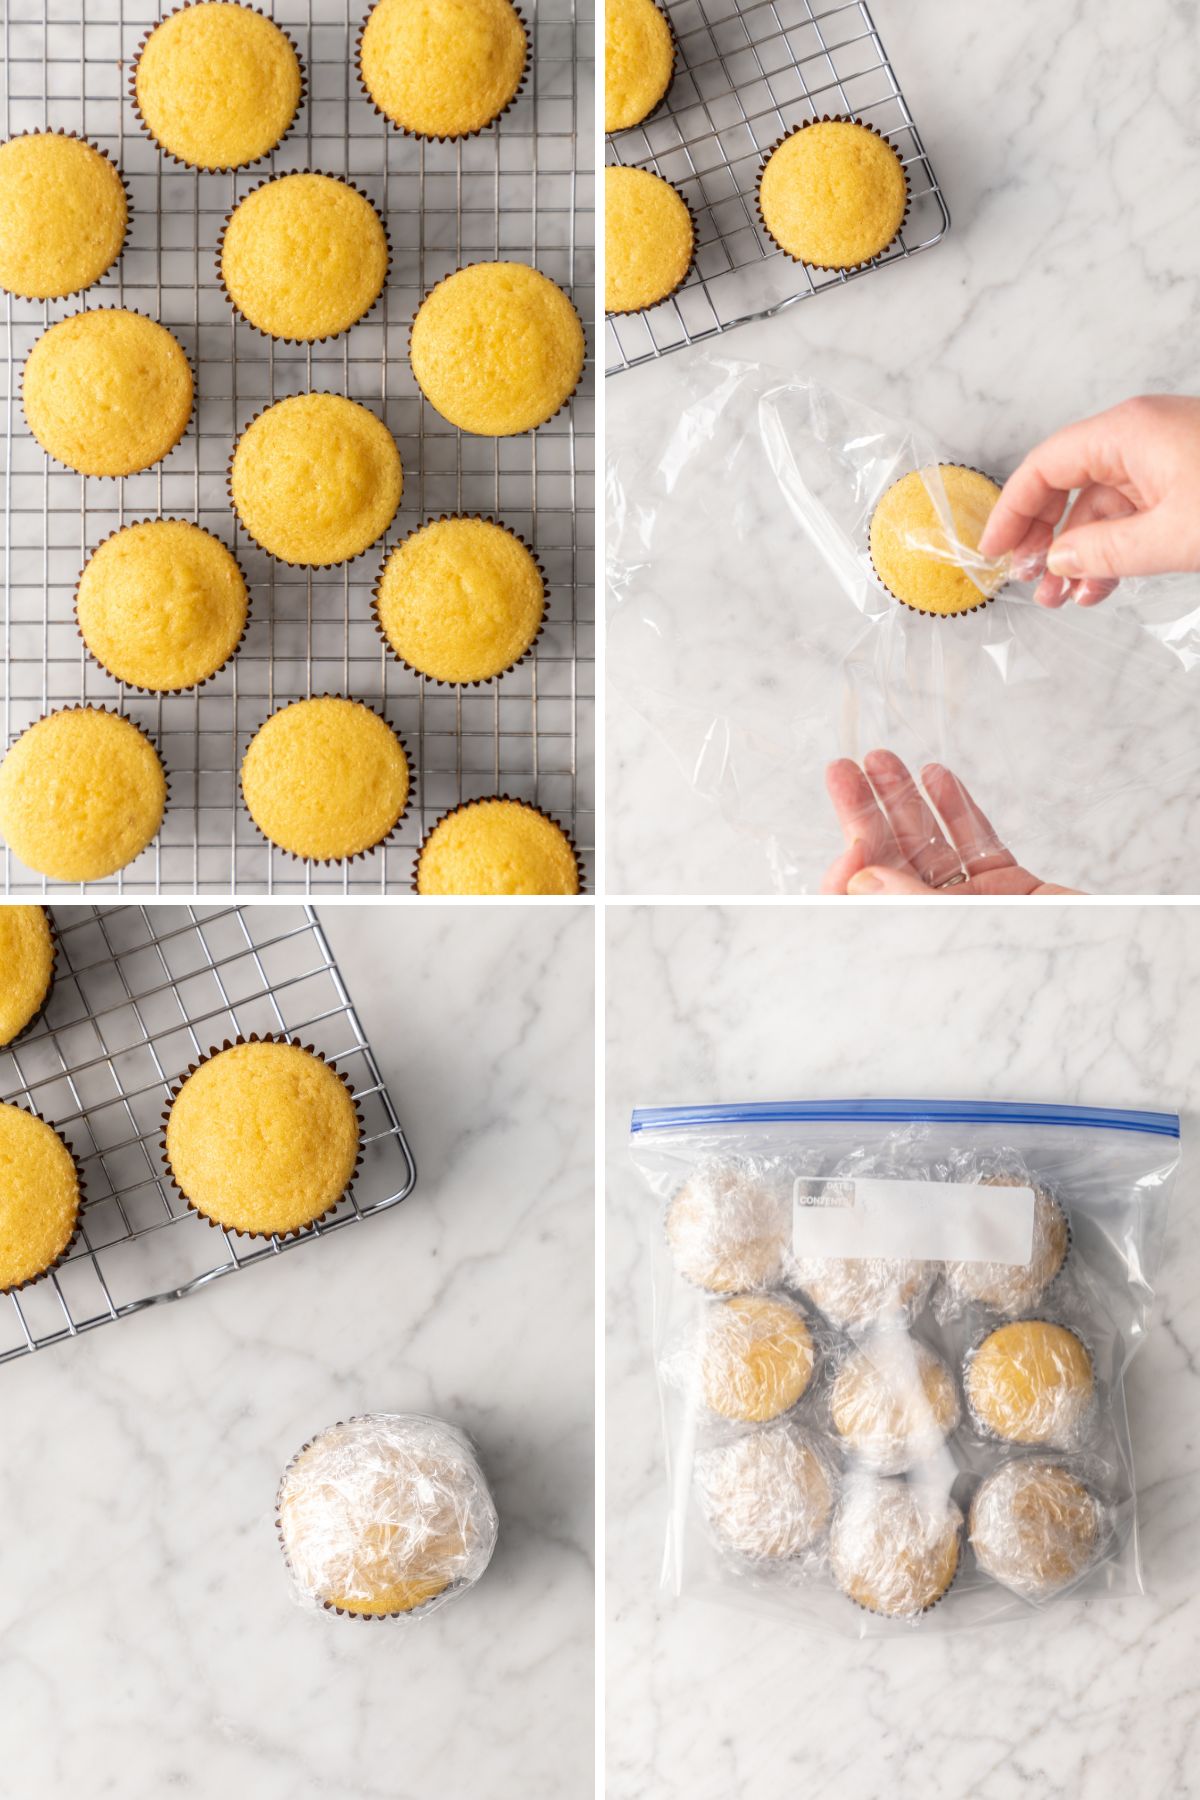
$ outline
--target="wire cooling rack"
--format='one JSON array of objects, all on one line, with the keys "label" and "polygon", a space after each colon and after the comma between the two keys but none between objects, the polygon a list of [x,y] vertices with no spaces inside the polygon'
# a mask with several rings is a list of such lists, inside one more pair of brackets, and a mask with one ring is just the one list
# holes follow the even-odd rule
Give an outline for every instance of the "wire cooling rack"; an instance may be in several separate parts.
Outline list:
[{"label": "wire cooling rack", "polygon": [[[0,1297],[0,1363],[187,1294],[216,1279],[383,1211],[408,1197],[417,1176],[411,1151],[317,916],[309,905],[233,909],[132,906],[55,908],[59,948],[56,979],[43,1020],[0,1056],[0,1099],[31,1105],[63,1134],[80,1162],[87,1194],[80,1237],[59,1270],[22,1291]],[[161,1167],[162,1116],[171,1084],[199,1057],[228,1039],[253,1033],[294,1035],[335,1062],[352,1086],[365,1122],[363,1158],[352,1193],[327,1220],[286,1241],[242,1237],[215,1229],[185,1207]]]},{"label": "wire cooling rack", "polygon": [[[237,175],[197,175],[162,157],[137,124],[128,94],[129,67],[144,33],[173,2],[152,0],[5,0],[0,40],[6,71],[2,137],[50,125],[88,136],[117,159],[132,195],[132,237],[115,270],[82,298],[45,305],[5,298],[4,423],[6,576],[2,633],[4,746],[48,708],[85,700],[117,706],[155,736],[171,777],[171,803],[161,837],[129,868],[89,893],[397,892],[410,888],[415,850],[429,824],[458,800],[503,791],[536,803],[572,829],[589,873],[594,831],[594,402],[590,369],[570,406],[536,433],[499,441],[459,434],[422,401],[407,362],[408,326],[424,292],[463,262],[501,258],[530,261],[568,290],[585,322],[593,318],[591,0],[520,0],[534,43],[527,88],[497,127],[459,143],[423,144],[394,131],[368,105],[352,62],[368,0],[264,0],[301,50],[309,94],[293,130],[269,160]],[[263,405],[312,387],[344,392],[379,411],[398,440],[406,476],[402,508],[384,544],[339,570],[304,572],[274,563],[236,527],[224,484],[232,440]],[[232,666],[196,692],[158,699],[123,689],[87,658],[73,623],[74,590],[85,556],[117,525],[157,514],[193,519],[232,545],[252,587],[251,628]],[[548,615],[532,659],[488,687],[459,690],[421,681],[384,652],[368,603],[384,551],[424,519],[455,510],[494,514],[533,544],[548,576]],[[46,325],[87,305],[129,305],[162,320],[179,338],[197,373],[197,412],[181,445],[156,469],[120,482],[85,478],[52,467],[27,430],[19,403],[20,367]],[[273,344],[236,319],[215,278],[214,247],[227,212],[269,174],[308,167],[351,178],[385,213],[393,250],[388,292],[370,316],[339,339],[309,347]],[[395,842],[350,865],[312,868],[266,846],[241,805],[237,774],[247,742],[268,713],[289,700],[321,692],[349,693],[379,707],[405,740],[416,775],[415,795]],[[47,884],[2,851],[2,891],[42,893]]]},{"label": "wire cooling rack", "polygon": [[[824,7],[812,0],[663,0],[679,46],[674,78],[663,104],[642,126],[608,137],[607,161],[652,169],[676,185],[688,200],[698,224],[695,266],[682,288],[669,300],[645,313],[609,317],[606,322],[606,373],[614,373],[778,312],[827,289],[932,247],[950,226],[949,212],[908,106],[864,0]],[[854,273],[819,271],[794,262],[777,249],[761,228],[755,198],[762,157],[782,135],[804,121],[828,114],[848,114],[874,126],[897,146],[908,173],[912,205],[897,245]]]}]

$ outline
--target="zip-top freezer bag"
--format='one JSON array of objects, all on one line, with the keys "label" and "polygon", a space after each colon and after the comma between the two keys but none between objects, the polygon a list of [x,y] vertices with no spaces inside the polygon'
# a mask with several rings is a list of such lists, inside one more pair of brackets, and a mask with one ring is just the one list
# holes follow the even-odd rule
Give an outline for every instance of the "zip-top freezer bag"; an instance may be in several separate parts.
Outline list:
[{"label": "zip-top freezer bag", "polygon": [[1073,1592],[1126,1594],[1144,1591],[1124,1375],[1147,1330],[1180,1139],[1176,1114],[1020,1104],[859,1100],[654,1108],[633,1113],[631,1154],[651,1192],[655,1334],[670,1491],[663,1586],[750,1601],[850,1635],[963,1627],[1028,1615]]}]

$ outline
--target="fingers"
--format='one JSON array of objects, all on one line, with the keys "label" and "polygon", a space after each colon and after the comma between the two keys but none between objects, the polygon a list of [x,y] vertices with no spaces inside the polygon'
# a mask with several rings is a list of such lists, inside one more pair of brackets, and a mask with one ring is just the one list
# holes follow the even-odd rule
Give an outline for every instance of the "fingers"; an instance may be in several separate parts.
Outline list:
[{"label": "fingers", "polygon": [[881,866],[873,866],[863,870],[851,879],[847,888],[848,893],[855,896],[876,895],[921,895],[928,898],[931,890],[927,884],[909,871]]},{"label": "fingers", "polygon": [[874,750],[865,755],[863,767],[886,814],[901,855],[922,882],[933,887],[960,868],[960,859],[948,842],[939,822],[920,792],[911,774],[900,758],[885,750]]},{"label": "fingers", "polygon": [[826,895],[843,894],[847,893],[849,880],[862,869],[865,859],[862,841],[857,839],[830,864],[820,884],[819,892]]},{"label": "fingers", "polygon": [[858,840],[862,847],[862,864],[879,862],[894,864],[902,860],[893,832],[864,773],[855,762],[844,758],[830,764],[826,771],[826,786],[848,846]]},{"label": "fingers", "polygon": [[[1132,502],[1115,488],[1092,482],[1078,494],[1066,519],[1059,541],[1077,528],[1099,520],[1127,517],[1136,510]],[[1082,579],[1074,582],[1059,574],[1046,572],[1034,594],[1035,603],[1056,609],[1070,601],[1082,606],[1094,605],[1106,598],[1117,586],[1116,579]]]},{"label": "fingers", "polygon": [[1061,519],[1072,491],[1096,482],[1108,486],[1118,486],[1127,478],[1120,448],[1120,431],[1114,428],[1112,411],[1067,426],[1033,449],[1009,479],[978,543],[981,555],[996,558],[1008,552],[1016,554],[1035,525],[1054,527]]},{"label": "fingers", "polygon": [[969,876],[973,877],[999,869],[1016,866],[1016,860],[1003,844],[987,819],[957,777],[937,763],[923,767],[921,778],[929,798],[937,810]]},{"label": "fingers", "polygon": [[1076,528],[1072,523],[1060,534],[1047,555],[1048,571],[1072,582],[1082,579],[1108,581],[1113,585],[1122,577],[1168,573],[1178,566],[1179,552],[1175,537],[1152,510],[1144,512],[1131,511],[1124,517],[1099,519]]}]

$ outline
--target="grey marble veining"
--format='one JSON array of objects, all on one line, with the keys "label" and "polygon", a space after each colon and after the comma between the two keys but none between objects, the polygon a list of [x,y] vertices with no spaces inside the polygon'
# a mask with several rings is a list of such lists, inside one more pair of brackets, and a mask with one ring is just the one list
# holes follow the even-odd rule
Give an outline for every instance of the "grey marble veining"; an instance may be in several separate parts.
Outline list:
[{"label": "grey marble veining", "polygon": [[[0,1516],[4,1523],[0,1609],[0,1792],[33,1800],[159,1800],[171,1793],[203,1800],[425,1800],[431,1793],[573,1800],[592,1793],[593,1600],[592,1451],[592,916],[587,910],[328,907],[321,917],[413,1145],[421,1180],[397,1210],[171,1304],[0,1369]],[[309,1613],[292,1600],[271,1523],[279,1470],[310,1433],[349,1413],[370,1408],[430,1410],[463,1424],[478,1439],[502,1520],[496,1558],[477,1590],[412,1629]]]},{"label": "grey marble veining", "polygon": [[[609,471],[637,471],[695,397],[719,357],[810,377],[925,431],[951,455],[1004,475],[1045,432],[1134,392],[1199,388],[1200,250],[1192,224],[1200,197],[1194,94],[1200,90],[1200,46],[1192,8],[1161,0],[1132,9],[1112,0],[1057,9],[1052,30],[1033,0],[981,12],[944,0],[912,8],[878,0],[876,19],[948,199],[955,224],[944,242],[918,258],[606,383]],[[1020,618],[1013,630],[1036,638],[1039,680],[971,728],[969,684],[956,690],[940,744],[905,718],[899,693],[867,717],[849,717],[844,662],[862,623],[800,536],[753,452],[751,404],[731,407],[710,448],[707,480],[629,486],[658,505],[649,567],[630,577],[611,632],[608,716],[608,879],[614,892],[810,890],[840,841],[821,788],[819,764],[887,726],[898,747],[951,751],[1017,849],[1044,877],[1102,892],[1200,890],[1200,765],[1194,676],[1179,662],[1159,685],[1156,659],[1097,650],[1124,640],[1117,613]],[[731,717],[756,718],[761,730],[728,730]],[[1000,727],[1014,756],[992,754]],[[793,848],[780,869],[779,837]]]},{"label": "grey marble veining", "polygon": [[[1200,1404],[1200,1262],[1189,1138],[1200,1116],[1200,920],[1191,909],[980,907],[891,909],[870,918],[838,908],[610,909],[608,917],[607,1508],[609,1800],[878,1800],[1189,1800],[1194,1791],[1200,1624],[1197,1415]],[[673,1601],[658,1591],[666,1492],[652,1353],[647,1253],[653,1204],[627,1157],[628,1116],[632,1105],[739,1098],[910,1095],[1034,1099],[1181,1109],[1185,1137],[1151,1331],[1127,1378],[1148,1598],[1065,1601],[1039,1620],[968,1634],[915,1633],[899,1643],[834,1639],[703,1600]]]}]

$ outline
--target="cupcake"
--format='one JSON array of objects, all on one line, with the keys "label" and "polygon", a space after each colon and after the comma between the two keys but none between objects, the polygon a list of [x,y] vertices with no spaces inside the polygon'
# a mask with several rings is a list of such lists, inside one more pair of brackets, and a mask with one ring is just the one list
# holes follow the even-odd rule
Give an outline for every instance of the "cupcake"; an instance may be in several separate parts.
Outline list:
[{"label": "cupcake", "polygon": [[829,1462],[813,1436],[787,1424],[744,1435],[697,1456],[692,1477],[700,1507],[717,1546],[737,1556],[761,1563],[780,1563],[808,1552],[826,1530],[833,1504],[834,1478]]},{"label": "cupcake", "polygon": [[98,281],[116,261],[124,245],[128,224],[128,204],[120,171],[102,150],[75,135],[47,130],[22,135],[0,146],[0,287],[23,299],[63,298],[81,292]]},{"label": "cupcake", "polygon": [[901,1474],[937,1454],[959,1422],[959,1404],[954,1376],[944,1362],[924,1344],[900,1331],[880,1335],[850,1353],[834,1381],[830,1397],[831,1420],[840,1438],[856,1458],[881,1475]]},{"label": "cupcake", "polygon": [[290,703],[269,717],[251,740],[242,763],[241,786],[247,809],[258,828],[271,843],[308,861],[343,861],[366,853],[387,838],[404,813],[411,784],[405,747],[387,723],[364,704],[350,698],[323,696]]},{"label": "cupcake", "polygon": [[118,308],[99,308],[70,316],[49,327],[35,342],[22,373],[22,404],[31,433],[47,453],[68,468],[86,475],[124,476],[144,470],[161,461],[182,437],[192,411],[193,381],[187,357],[173,335],[162,326],[137,313]]},{"label": "cupcake", "polygon": [[565,831],[551,818],[526,802],[500,796],[465,803],[450,810],[435,823],[420,848],[415,871],[416,892],[428,895],[573,895],[581,892],[581,873],[575,849]]},{"label": "cupcake", "polygon": [[400,505],[404,475],[396,443],[385,424],[369,409],[343,396],[310,392],[283,399],[256,416],[237,441],[230,464],[230,496],[237,515],[252,539],[276,559],[299,566],[330,567],[353,559],[383,535]]},{"label": "cupcake", "polygon": [[49,916],[40,905],[7,905],[0,908],[0,1048],[13,1043],[40,1013],[48,998],[54,975],[55,945]]},{"label": "cupcake", "polygon": [[226,0],[200,0],[168,14],[146,37],[134,63],[131,85],[135,109],[151,138],[166,152],[185,165],[214,172],[244,167],[267,155],[284,138],[304,98],[300,59],[288,35],[258,10]]},{"label": "cupcake", "polygon": [[346,181],[309,171],[273,177],[255,189],[237,205],[224,227],[218,249],[218,274],[232,304],[248,322],[269,337],[289,341],[316,341],[340,335],[369,312],[386,283],[389,255],[385,225],[371,201]]},{"label": "cupcake", "polygon": [[415,381],[433,408],[453,426],[481,436],[504,436],[527,432],[548,421],[570,398],[580,380],[586,356],[582,323],[567,295],[552,281],[527,265],[509,262],[471,264],[442,281],[426,297],[414,318],[409,349]]},{"label": "cupcake", "polygon": [[54,1129],[35,1115],[11,1103],[0,1103],[0,1293],[14,1292],[59,1265],[76,1233],[82,1196],[78,1171],[72,1154]]},{"label": "cupcake", "polygon": [[[1002,490],[979,471],[954,464],[940,464],[933,468],[910,472],[887,489],[872,514],[869,527],[870,557],[878,579],[891,596],[919,613],[954,617],[986,605],[1004,585],[1004,566],[982,561],[977,550],[986,522]],[[944,522],[947,508],[953,536],[948,537]]]},{"label": "cupcake", "polygon": [[290,1040],[250,1038],[212,1053],[191,1070],[173,1094],[165,1120],[165,1161],[174,1183],[190,1207],[214,1225],[241,1235],[285,1237],[300,1232],[332,1211],[346,1194],[359,1161],[362,1127],[346,1078],[314,1051]]},{"label": "cupcake", "polygon": [[765,1423],[785,1414],[799,1401],[811,1382],[815,1363],[814,1343],[804,1315],[793,1303],[776,1296],[745,1295],[717,1302],[708,1310],[699,1332],[698,1357],[701,1394],[707,1409],[723,1418],[744,1423]]},{"label": "cupcake", "polygon": [[132,721],[122,715],[95,707],[72,707],[47,714],[16,739],[0,766],[0,834],[19,860],[38,873],[58,881],[85,882],[102,879],[129,865],[152,841],[161,827],[167,800],[167,778],[154,744]]},{"label": "cupcake", "polygon": [[1087,1486],[1062,1465],[1036,1457],[1008,1461],[984,1479],[976,1492],[969,1511],[968,1531],[977,1564],[987,1575],[1028,1601],[1045,1601],[1080,1578],[1094,1561],[1100,1543],[1102,1515],[1099,1503]]},{"label": "cupcake", "polygon": [[926,1303],[936,1277],[936,1266],[924,1262],[881,1259],[803,1259],[788,1254],[785,1260],[785,1279],[788,1285],[801,1289],[836,1329],[856,1334],[887,1326],[901,1326],[911,1323]]},{"label": "cupcake", "polygon": [[914,1619],[935,1605],[949,1589],[960,1565],[962,1514],[949,1496],[901,1481],[862,1477],[853,1481],[837,1509],[831,1529],[829,1551],[833,1576],[839,1588],[862,1609],[888,1617]]},{"label": "cupcake", "polygon": [[964,1383],[968,1404],[979,1428],[1004,1441],[1033,1446],[1070,1448],[1080,1439],[1095,1401],[1095,1374],[1091,1355],[1079,1337],[1069,1328],[1043,1319],[1023,1319],[998,1327],[983,1338],[968,1359]]},{"label": "cupcake", "polygon": [[229,661],[244,634],[249,608],[248,588],[237,562],[219,538],[184,520],[157,519],[127,525],[102,542],[86,563],[76,593],[76,618],[81,637],[94,659],[119,682],[151,692],[178,692],[201,684]]},{"label": "cupcake", "polygon": [[1070,1230],[1065,1212],[1045,1187],[1020,1174],[1000,1174],[980,1177],[980,1185],[991,1187],[1033,1187],[1035,1199],[1032,1253],[1027,1266],[974,1262],[949,1262],[942,1267],[946,1294],[955,1309],[975,1303],[1012,1318],[1036,1303],[1059,1274],[1065,1262],[1070,1244]]},{"label": "cupcake", "polygon": [[710,1160],[701,1164],[674,1194],[667,1207],[664,1230],[677,1270],[686,1280],[712,1293],[729,1295],[778,1285],[782,1250],[787,1238],[788,1218],[778,1192],[746,1166],[732,1161]]},{"label": "cupcake", "polygon": [[693,259],[696,233],[687,203],[675,187],[656,174],[637,168],[611,167],[605,171],[605,313],[632,313],[654,306],[670,296],[685,280]]},{"label": "cupcake", "polygon": [[766,157],[759,176],[758,199],[760,215],[769,237],[794,260],[822,269],[847,271],[870,261],[888,247],[899,234],[908,206],[908,184],[903,164],[896,149],[872,129],[853,119],[825,119],[806,123],[788,134]]},{"label": "cupcake", "polygon": [[638,125],[661,103],[671,83],[675,52],[672,33],[665,14],[650,0],[605,0],[605,132],[610,133]]},{"label": "cupcake", "polygon": [[510,0],[378,0],[366,19],[358,44],[358,70],[363,87],[377,111],[399,129],[424,138],[453,139],[478,133],[507,110],[521,87],[529,50],[524,25]]},{"label": "cupcake", "polygon": [[374,611],[382,634],[394,653],[413,671],[448,684],[481,683],[508,671],[526,654],[541,629],[545,603],[545,581],[536,559],[515,533],[488,519],[461,516],[441,518],[413,530],[387,557],[374,593]]},{"label": "cupcake", "polygon": [[378,1413],[358,1416],[321,1432],[292,1459],[282,1479],[276,1502],[278,1536],[295,1589],[302,1600],[342,1615],[372,1618],[415,1616],[464,1592],[477,1582],[488,1566],[498,1534],[498,1515],[469,1437],[454,1427],[427,1416]]}]

